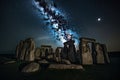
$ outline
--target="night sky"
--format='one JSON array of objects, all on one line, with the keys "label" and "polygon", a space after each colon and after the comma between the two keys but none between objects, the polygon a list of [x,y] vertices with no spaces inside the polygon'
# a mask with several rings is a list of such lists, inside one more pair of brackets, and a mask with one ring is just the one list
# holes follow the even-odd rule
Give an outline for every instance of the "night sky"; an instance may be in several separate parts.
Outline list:
[{"label": "night sky", "polygon": [[[103,43],[104,43],[107,45],[108,51],[120,51],[120,19],[120,5],[119,0],[54,0],[55,4],[56,2],[57,7],[67,18],[70,26],[68,27],[74,31],[81,37],[86,37],[95,38],[98,42]],[[40,45],[45,44],[51,45],[54,47],[60,46],[63,44],[61,43],[55,39],[47,25],[44,22],[41,15],[38,12],[33,5],[33,0],[1,0],[0,3],[0,51],[14,51],[16,46],[19,42],[21,40],[23,40],[30,37],[34,38],[35,42],[37,47],[40,47]],[[101,19],[99,22],[98,19]]]}]

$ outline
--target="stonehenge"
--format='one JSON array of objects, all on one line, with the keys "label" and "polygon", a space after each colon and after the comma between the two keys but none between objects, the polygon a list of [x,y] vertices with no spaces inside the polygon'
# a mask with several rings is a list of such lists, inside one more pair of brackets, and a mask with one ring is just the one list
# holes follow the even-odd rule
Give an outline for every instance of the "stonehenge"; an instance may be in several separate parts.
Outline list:
[{"label": "stonehenge", "polygon": [[71,39],[71,40],[68,41],[63,43],[65,45],[62,47],[58,47],[55,49],[53,49],[51,45],[41,45],[41,46],[36,48],[34,40],[32,38],[28,38],[24,40],[21,40],[16,47],[16,58],[17,60],[28,61],[33,61],[38,60],[36,61],[41,61],[45,60],[49,62],[52,61],[56,63],[60,63],[61,65],[61,63],[70,64],[80,64],[84,65],[101,64],[110,63],[109,57],[107,51],[106,45],[104,44],[98,43],[95,39],[82,37],[78,40],[80,40],[79,45],[79,50],[76,50],[75,44],[74,46],[75,41]]}]

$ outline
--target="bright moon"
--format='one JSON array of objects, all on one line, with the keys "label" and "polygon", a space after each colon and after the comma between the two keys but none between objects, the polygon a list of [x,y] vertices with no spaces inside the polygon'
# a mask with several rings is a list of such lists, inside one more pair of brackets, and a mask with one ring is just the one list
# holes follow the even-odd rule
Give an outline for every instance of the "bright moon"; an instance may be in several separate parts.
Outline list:
[{"label": "bright moon", "polygon": [[98,18],[97,21],[101,21],[101,18]]}]

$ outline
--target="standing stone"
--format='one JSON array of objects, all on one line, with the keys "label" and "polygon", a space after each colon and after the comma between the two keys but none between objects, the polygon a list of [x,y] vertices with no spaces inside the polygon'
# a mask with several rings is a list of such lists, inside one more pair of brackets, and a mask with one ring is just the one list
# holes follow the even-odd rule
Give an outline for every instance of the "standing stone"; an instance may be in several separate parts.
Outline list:
[{"label": "standing stone", "polygon": [[89,45],[87,43],[83,42],[82,47],[82,52],[83,50],[82,57],[82,64],[93,64],[92,55],[91,56],[92,52],[90,49]]},{"label": "standing stone", "polygon": [[62,55],[63,57],[63,59],[67,59],[71,61],[73,63],[76,61],[75,58],[76,51],[74,43],[75,41],[71,39],[70,40],[64,43],[64,46],[63,51],[64,55]]},{"label": "standing stone", "polygon": [[61,56],[63,59],[68,59],[68,46],[66,42],[65,41],[64,46]]},{"label": "standing stone", "polygon": [[21,52],[23,45],[24,42],[21,40],[20,42],[16,47],[16,52],[15,50],[16,56],[16,58],[19,59],[20,57]]},{"label": "standing stone", "polygon": [[34,55],[35,49],[35,43],[31,37],[28,41],[29,43],[28,51],[29,57],[28,61],[34,61],[35,57]]},{"label": "standing stone", "polygon": [[25,58],[26,53],[28,45],[28,43],[24,41],[23,47],[22,47],[20,55],[20,60],[24,60]]},{"label": "standing stone", "polygon": [[34,58],[35,46],[35,44],[32,38],[29,38],[24,41],[20,41],[20,42],[16,48],[16,58],[20,60],[29,61],[34,61],[35,56]]},{"label": "standing stone", "polygon": [[35,53],[35,59],[40,59],[40,48],[36,48]]},{"label": "standing stone", "polygon": [[74,40],[70,40],[67,42],[69,46],[68,51],[68,58],[72,63],[76,62],[75,57],[76,52],[75,45],[74,46],[75,41]]},{"label": "standing stone", "polygon": [[82,55],[82,64],[87,64],[85,65],[89,64],[93,64],[94,60],[93,62],[94,58],[93,60],[94,52],[95,52],[94,49],[95,51],[94,46],[93,44],[97,41],[95,39],[82,37],[80,38],[80,42],[79,49],[80,47],[80,52]]},{"label": "standing stone", "polygon": [[110,63],[110,60],[108,54],[107,49],[105,44],[101,44],[103,50],[105,61],[105,63]]},{"label": "standing stone", "polygon": [[81,56],[80,50],[77,50],[75,57],[76,57],[76,63],[82,64],[82,59],[81,61],[82,57],[82,54]]},{"label": "standing stone", "polygon": [[53,50],[54,49],[50,48],[48,54],[47,59],[52,60],[54,60],[54,56],[55,56],[53,52]]},{"label": "standing stone", "polygon": [[100,44],[98,42],[96,45],[96,49],[97,57],[96,55],[97,61],[98,64],[102,64],[105,63],[104,60],[103,50]]},{"label": "standing stone", "polygon": [[61,54],[62,48],[61,47],[57,47],[55,53],[55,61],[60,62],[61,62]]},{"label": "standing stone", "polygon": [[40,55],[41,53],[41,58],[45,58],[45,49],[43,48],[41,48],[41,52]]}]

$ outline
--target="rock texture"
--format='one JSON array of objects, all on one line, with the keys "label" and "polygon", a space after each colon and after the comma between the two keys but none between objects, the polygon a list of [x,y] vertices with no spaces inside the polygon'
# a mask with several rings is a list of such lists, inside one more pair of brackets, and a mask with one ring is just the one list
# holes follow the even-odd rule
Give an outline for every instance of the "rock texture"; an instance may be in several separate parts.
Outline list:
[{"label": "rock texture", "polygon": [[97,54],[96,57],[98,65],[99,64],[103,64],[104,62],[105,64],[103,51],[101,45],[97,43],[96,46],[96,50]]},{"label": "rock texture", "polygon": [[57,47],[55,51],[55,55],[53,56],[56,58],[54,58],[56,62],[61,62],[61,55],[62,51],[61,53],[62,49],[61,47]]},{"label": "rock texture", "polygon": [[32,63],[31,63],[25,66],[22,70],[22,72],[26,72],[27,73],[31,72],[35,72],[39,70],[40,68],[39,64],[34,62]]},{"label": "rock texture", "polygon": [[40,54],[41,56],[40,52],[41,54],[40,49],[41,48],[36,48],[35,51],[34,55],[35,53],[35,59],[40,59]]},{"label": "rock texture", "polygon": [[85,44],[83,44],[83,48],[82,59],[82,63],[85,64],[93,64],[92,55],[91,56],[92,53],[90,49],[89,45]]},{"label": "rock texture", "polygon": [[93,64],[94,60],[93,62],[94,58],[93,60],[93,55],[92,54],[94,53],[94,49],[93,44],[94,44],[96,40],[95,39],[87,38],[80,38],[80,43],[79,48],[80,46],[80,52],[82,55],[82,64],[86,64],[85,65],[89,64]]},{"label": "rock texture", "polygon": [[34,61],[35,57],[34,53],[35,51],[35,43],[32,38],[29,38],[24,41],[19,41],[21,42],[17,45],[16,50],[16,57],[18,60],[29,61]]}]

